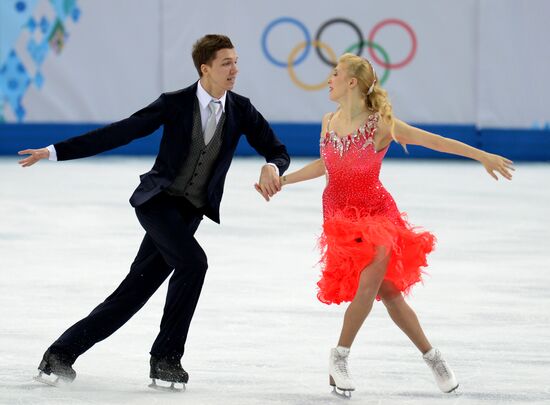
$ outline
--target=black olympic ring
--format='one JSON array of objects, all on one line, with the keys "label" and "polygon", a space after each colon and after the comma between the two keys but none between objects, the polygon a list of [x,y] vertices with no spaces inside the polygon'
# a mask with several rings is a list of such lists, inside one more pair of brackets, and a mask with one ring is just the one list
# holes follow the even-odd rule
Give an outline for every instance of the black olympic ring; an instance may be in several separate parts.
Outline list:
[{"label": "black olympic ring", "polygon": [[[315,41],[321,42],[321,36],[324,30],[331,25],[338,23],[343,23],[348,25],[355,31],[358,36],[358,40],[357,43],[359,44],[356,55],[361,56],[363,51],[364,45],[366,42],[363,37],[362,33],[360,29],[356,24],[349,20],[342,18],[335,18],[327,21],[319,27],[318,31],[315,35]],[[326,64],[332,67],[336,65],[332,62],[326,58],[322,52],[321,47],[316,47],[316,52],[320,59]]]}]

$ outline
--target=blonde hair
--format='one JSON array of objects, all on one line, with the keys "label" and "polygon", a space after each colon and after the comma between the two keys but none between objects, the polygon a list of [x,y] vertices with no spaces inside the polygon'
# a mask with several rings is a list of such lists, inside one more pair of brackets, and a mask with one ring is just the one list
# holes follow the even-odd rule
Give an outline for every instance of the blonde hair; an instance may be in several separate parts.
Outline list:
[{"label": "blonde hair", "polygon": [[345,53],[339,58],[338,63],[345,64],[347,72],[350,76],[355,77],[358,81],[359,88],[365,99],[366,106],[371,110],[379,113],[382,118],[391,125],[391,136],[397,142],[393,132],[395,124],[393,116],[392,106],[387,93],[380,85],[377,75],[371,63],[366,59],[351,53]]}]

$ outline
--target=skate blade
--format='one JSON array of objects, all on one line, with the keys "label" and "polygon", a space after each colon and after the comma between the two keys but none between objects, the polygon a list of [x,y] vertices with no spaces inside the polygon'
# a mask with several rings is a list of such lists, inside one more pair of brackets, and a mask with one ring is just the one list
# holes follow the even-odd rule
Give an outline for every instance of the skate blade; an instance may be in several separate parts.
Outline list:
[{"label": "skate blade", "polygon": [[336,386],[336,384],[332,376],[330,374],[329,377],[329,385],[333,387],[333,389],[332,394],[340,398],[345,399],[351,399],[351,391],[355,390],[353,389],[342,389]]},{"label": "skate blade", "polygon": [[453,394],[458,396],[462,394],[461,393],[459,389],[459,385],[458,383],[455,387],[448,391],[445,391],[445,394]]},{"label": "skate blade", "polygon": [[334,386],[333,389],[332,394],[339,398],[349,400],[351,399],[351,394],[352,390],[345,390],[338,388]]},{"label": "skate blade", "polygon": [[41,370],[38,375],[34,377],[33,376],[33,380],[49,386],[58,387],[67,384],[71,382],[71,380],[52,374],[51,373],[50,378],[46,378],[43,372]]},{"label": "skate blade", "polygon": [[[148,385],[148,387],[159,391],[172,392],[183,392],[187,389],[185,383],[177,383],[171,382],[169,386],[166,386],[157,384],[155,379],[152,379],[152,383]],[[182,384],[181,389],[180,387],[175,385],[176,384]]]},{"label": "skate blade", "polygon": [[48,386],[57,387],[59,382],[58,379],[53,380],[49,380],[39,375],[33,377],[33,380]]}]

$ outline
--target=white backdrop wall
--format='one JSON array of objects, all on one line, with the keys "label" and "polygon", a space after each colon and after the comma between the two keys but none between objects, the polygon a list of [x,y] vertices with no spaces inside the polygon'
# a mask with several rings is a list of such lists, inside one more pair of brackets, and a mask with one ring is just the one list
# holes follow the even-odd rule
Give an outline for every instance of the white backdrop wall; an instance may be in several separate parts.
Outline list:
[{"label": "white backdrop wall", "polygon": [[[62,0],[31,0],[19,15],[23,23],[11,44],[0,30],[2,48],[0,66],[0,117],[7,122],[106,122],[122,118],[150,102],[162,92],[184,87],[198,79],[189,53],[195,40],[206,33],[225,33],[231,37],[239,55],[240,74],[235,91],[247,95],[268,119],[277,122],[317,122],[324,112],[335,108],[328,100],[326,87],[315,91],[306,90],[291,80],[287,67],[276,66],[266,55],[284,63],[293,49],[309,35],[311,40],[324,23],[337,17],[349,22],[331,24],[322,32],[321,40],[338,54],[359,40],[350,23],[358,26],[365,41],[374,34],[373,41],[386,51],[392,64],[410,60],[401,67],[389,69],[389,76],[384,85],[390,93],[396,114],[407,121],[432,124],[460,124],[508,128],[530,128],[550,122],[550,83],[544,76],[550,69],[550,53],[545,43],[550,36],[550,26],[545,20],[550,13],[550,2],[543,0],[414,0],[369,1],[281,0],[276,2],[259,0],[192,2],[177,0],[78,0],[73,3],[79,18],[66,18],[64,44],[61,52],[49,52],[39,64],[29,54],[29,42],[38,35],[26,25],[26,17],[55,19]],[[324,83],[330,70],[312,47],[305,59],[294,67],[298,81],[307,84]],[[22,85],[20,98],[13,94],[9,98],[10,70],[2,69],[12,48],[28,77],[28,85]],[[7,20],[24,1],[5,0],[0,7],[0,22]],[[366,48],[362,54],[372,60],[380,78],[386,69],[374,60]],[[293,21],[276,23],[266,32],[269,25],[284,16]],[[18,100],[23,109],[17,113],[14,104]],[[264,33],[266,48],[261,47]],[[34,79],[39,72],[40,81]]]},{"label": "white backdrop wall", "polygon": [[478,121],[479,127],[550,128],[550,82],[549,78],[550,66],[550,1],[544,0],[514,1],[510,0],[482,0],[480,4],[478,83]]}]

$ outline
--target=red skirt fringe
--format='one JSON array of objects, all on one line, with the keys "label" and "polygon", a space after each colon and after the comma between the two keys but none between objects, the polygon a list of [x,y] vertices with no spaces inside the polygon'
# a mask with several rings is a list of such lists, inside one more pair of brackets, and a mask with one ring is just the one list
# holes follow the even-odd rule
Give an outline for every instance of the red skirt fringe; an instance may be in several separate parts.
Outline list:
[{"label": "red skirt fringe", "polygon": [[352,301],[357,291],[359,279],[362,270],[370,264],[375,256],[377,247],[384,247],[391,255],[384,280],[391,281],[397,289],[406,294],[414,284],[422,281],[423,272],[421,268],[427,265],[426,257],[434,248],[436,240],[433,234],[413,227],[409,225],[404,214],[397,224],[386,217],[380,216],[366,216],[351,220],[348,216],[335,216],[325,219],[323,226],[323,233],[318,241],[322,255],[320,262],[322,270],[321,278],[317,285],[319,289],[317,296],[320,301],[326,304],[339,303],[346,301]]}]

